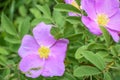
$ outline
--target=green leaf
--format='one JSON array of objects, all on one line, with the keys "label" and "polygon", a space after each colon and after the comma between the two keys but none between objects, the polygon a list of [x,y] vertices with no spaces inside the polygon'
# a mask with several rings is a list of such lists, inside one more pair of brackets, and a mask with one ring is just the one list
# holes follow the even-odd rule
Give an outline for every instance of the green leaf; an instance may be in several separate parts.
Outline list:
[{"label": "green leaf", "polygon": [[79,13],[81,13],[80,10],[73,6],[69,4],[65,4],[59,3],[61,4],[57,4],[54,8],[55,10],[67,12],[73,12],[81,14]]},{"label": "green leaf", "polygon": [[31,8],[30,11],[34,16],[36,18],[40,18],[41,16],[41,14],[39,10],[35,8]]},{"label": "green leaf", "polygon": [[76,78],[71,74],[67,72],[65,72],[64,75],[65,76],[61,79],[59,80],[76,80]]},{"label": "green leaf", "polygon": [[3,55],[8,55],[10,53],[7,51],[8,50],[2,47],[0,47],[0,54]]},{"label": "green leaf", "polygon": [[51,32],[51,34],[55,37],[53,38],[58,39],[62,37],[64,35],[59,31],[61,30],[57,27],[52,27]]},{"label": "green leaf", "polygon": [[78,48],[75,54],[75,58],[77,59],[81,59],[83,57],[82,52],[85,51],[86,51],[87,47],[85,46],[81,46],[83,47]]},{"label": "green leaf", "polygon": [[63,0],[55,0],[57,4],[58,3],[63,3],[65,1]]},{"label": "green leaf", "polygon": [[66,18],[66,22],[67,21],[73,24],[77,24],[80,23],[80,17],[70,16]]},{"label": "green leaf", "polygon": [[31,26],[35,26],[41,22],[44,22],[48,24],[52,23],[50,19],[48,18],[41,17],[41,18],[34,19],[31,23]]},{"label": "green leaf", "polygon": [[104,27],[100,26],[100,28],[102,31],[104,37],[107,44],[107,46],[111,45],[112,38],[111,37],[109,33]]},{"label": "green leaf", "polygon": [[10,7],[10,19],[13,20],[15,8],[15,0],[13,0]]},{"label": "green leaf", "polygon": [[36,6],[44,15],[44,17],[49,18],[51,18],[51,13],[50,9],[48,5],[40,6],[42,5],[36,5]]},{"label": "green leaf", "polygon": [[76,68],[73,73],[74,75],[74,76],[78,77],[91,76],[96,75],[101,73],[97,68],[90,66],[81,66],[77,68]]},{"label": "green leaf", "polygon": [[120,45],[118,44],[114,46],[112,46],[110,47],[111,53],[114,57],[120,56]]},{"label": "green leaf", "polygon": [[102,71],[103,70],[105,69],[105,62],[101,56],[97,55],[92,52],[88,51],[84,51],[83,53],[82,51],[82,55],[89,61]]},{"label": "green leaf", "polygon": [[80,4],[81,0],[75,0],[78,5],[80,6]]},{"label": "green leaf", "polygon": [[14,44],[20,44],[21,40],[13,36],[6,36],[4,39],[8,42]]},{"label": "green leaf", "polygon": [[104,58],[110,55],[109,54],[107,51],[99,51],[95,54],[98,55]]},{"label": "green leaf", "polygon": [[[56,26],[60,26],[60,27],[64,25],[65,23],[65,17],[58,11],[54,10],[53,13],[53,15],[54,23],[58,25]],[[58,16],[59,16],[59,17],[58,18]]]},{"label": "green leaf", "polygon": [[18,35],[17,34],[16,30],[13,24],[10,20],[6,15],[5,16],[3,12],[2,14],[1,19],[2,28],[3,27],[6,32],[10,34],[16,36],[14,35]]},{"label": "green leaf", "polygon": [[92,50],[95,49],[104,49],[105,51],[106,47],[104,44],[96,43],[91,43],[88,45],[88,49]]},{"label": "green leaf", "polygon": [[10,70],[11,69],[7,68],[3,71],[2,76],[3,76],[5,80],[8,80],[10,75]]},{"label": "green leaf", "polygon": [[20,46],[20,44],[14,44],[9,46],[9,50],[11,50],[13,52],[18,53],[18,50]]},{"label": "green leaf", "polygon": [[27,14],[27,10],[25,6],[23,5],[22,4],[19,8],[19,12],[21,16],[25,17]]},{"label": "green leaf", "polygon": [[73,25],[67,22],[66,23],[64,27],[64,32],[63,32],[65,37],[66,37],[75,33],[75,31]]},{"label": "green leaf", "polygon": [[115,58],[118,54],[118,51],[116,51],[120,49],[116,49],[116,46],[112,46],[111,48],[110,46],[111,53]]},{"label": "green leaf", "polygon": [[79,34],[74,34],[67,37],[68,40],[69,38],[69,41],[74,42],[79,40],[80,42],[82,35],[83,37],[82,33],[77,33]]},{"label": "green leaf", "polygon": [[5,56],[0,56],[0,65],[5,66],[7,65],[7,60]]},{"label": "green leaf", "polygon": [[29,30],[31,25],[30,24],[30,20],[31,19],[27,18],[23,20],[19,27],[19,32],[22,38],[25,34],[27,34]]},{"label": "green leaf", "polygon": [[112,80],[111,75],[108,73],[104,73],[104,80]]}]

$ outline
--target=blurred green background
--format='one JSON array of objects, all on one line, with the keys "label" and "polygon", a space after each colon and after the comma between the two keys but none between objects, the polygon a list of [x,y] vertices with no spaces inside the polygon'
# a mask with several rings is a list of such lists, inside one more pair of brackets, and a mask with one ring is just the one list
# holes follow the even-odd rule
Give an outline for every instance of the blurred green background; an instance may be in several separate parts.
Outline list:
[{"label": "blurred green background", "polygon": [[[62,0],[0,0],[0,14],[1,18],[0,25],[0,80],[103,80],[103,75],[103,74],[92,76],[87,75],[87,76],[77,77],[74,73],[74,72],[79,66],[83,65],[88,66],[88,65],[93,66],[89,61],[82,57],[81,59],[81,55],[77,54],[76,50],[80,48],[81,49],[82,49],[87,46],[87,50],[97,53],[98,53],[98,55],[104,58],[106,64],[111,67],[106,74],[106,78],[104,78],[104,80],[120,80],[120,53],[120,49],[119,51],[120,46],[118,42],[118,44],[116,44],[110,39],[109,44],[112,46],[107,46],[103,36],[102,37],[93,35],[89,32],[81,22],[80,17],[69,17],[66,12],[60,12],[54,9],[55,4],[64,3],[64,1]],[[19,72],[19,68],[18,66],[21,59],[18,54],[18,50],[20,46],[21,42],[22,39],[25,34],[29,34],[32,35],[32,30],[38,23],[42,22],[42,21],[48,24],[52,24],[55,26],[51,31],[55,38],[57,39],[61,38],[65,38],[69,39],[70,43],[68,47],[68,49],[65,61],[66,70],[63,76],[59,77],[45,78],[41,76],[38,78],[34,79],[26,77],[20,70]],[[112,61],[116,65],[112,67]],[[81,0],[75,0],[79,2]],[[80,72],[81,71],[77,72],[76,73],[80,73]]]}]

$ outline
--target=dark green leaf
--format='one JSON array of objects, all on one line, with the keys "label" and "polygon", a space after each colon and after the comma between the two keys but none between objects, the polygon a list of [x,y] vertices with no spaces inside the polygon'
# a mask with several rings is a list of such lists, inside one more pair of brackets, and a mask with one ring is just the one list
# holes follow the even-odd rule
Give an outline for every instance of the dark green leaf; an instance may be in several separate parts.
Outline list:
[{"label": "dark green leaf", "polygon": [[74,42],[80,40],[83,35],[80,33],[76,34],[74,34],[67,37],[68,40],[69,38],[69,41]]},{"label": "dark green leaf", "polygon": [[64,36],[66,37],[75,33],[75,31],[73,25],[69,23],[66,23],[64,27]]},{"label": "dark green leaf", "polygon": [[63,0],[54,0],[58,3],[63,3],[65,1]]},{"label": "dark green leaf", "polygon": [[79,17],[70,16],[66,18],[67,21],[73,24],[77,24],[80,23],[80,17]]},{"label": "dark green leaf", "polygon": [[51,34],[55,37],[53,38],[58,39],[62,37],[64,35],[59,31],[61,30],[57,27],[52,27],[51,32]]}]

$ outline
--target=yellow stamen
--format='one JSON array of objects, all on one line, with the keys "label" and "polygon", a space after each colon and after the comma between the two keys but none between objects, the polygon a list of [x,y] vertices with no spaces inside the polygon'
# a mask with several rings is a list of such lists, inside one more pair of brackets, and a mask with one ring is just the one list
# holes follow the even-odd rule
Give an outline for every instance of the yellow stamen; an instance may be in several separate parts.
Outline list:
[{"label": "yellow stamen", "polygon": [[96,19],[99,26],[106,26],[108,24],[109,20],[108,16],[105,14],[98,14],[97,17],[97,19]]},{"label": "yellow stamen", "polygon": [[72,5],[78,9],[80,9],[79,5],[75,2],[75,0],[70,4]]},{"label": "yellow stamen", "polygon": [[41,46],[38,50],[40,58],[44,58],[47,59],[49,55],[50,51],[50,49],[49,48],[45,46]]}]

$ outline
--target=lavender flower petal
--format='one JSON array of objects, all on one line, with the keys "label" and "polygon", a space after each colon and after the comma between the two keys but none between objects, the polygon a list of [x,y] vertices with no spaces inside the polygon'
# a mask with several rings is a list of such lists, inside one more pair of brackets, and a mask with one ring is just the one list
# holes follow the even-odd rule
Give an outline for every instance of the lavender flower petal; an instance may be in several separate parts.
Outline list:
[{"label": "lavender flower petal", "polygon": [[42,22],[43,23],[38,24],[33,30],[33,34],[35,38],[39,45],[42,45],[50,47],[52,45],[56,42],[56,41],[52,35],[51,36],[50,31],[52,27],[52,25],[48,25]]},{"label": "lavender flower petal", "polygon": [[37,52],[37,51],[39,47],[39,46],[36,41],[33,37],[29,35],[25,35],[22,40],[22,43],[18,51],[18,53],[22,58],[26,56],[27,55],[32,53],[32,54]]}]

